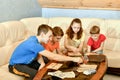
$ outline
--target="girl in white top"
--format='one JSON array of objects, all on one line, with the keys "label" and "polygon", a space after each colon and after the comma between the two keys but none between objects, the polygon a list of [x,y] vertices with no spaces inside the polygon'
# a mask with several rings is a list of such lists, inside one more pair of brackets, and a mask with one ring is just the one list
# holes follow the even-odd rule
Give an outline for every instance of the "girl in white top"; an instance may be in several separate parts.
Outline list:
[{"label": "girl in white top", "polygon": [[85,35],[83,31],[81,20],[77,18],[73,19],[69,27],[66,32],[65,36],[65,40],[64,45],[67,50],[68,54],[68,56],[81,55],[82,54],[83,44],[85,39]]}]

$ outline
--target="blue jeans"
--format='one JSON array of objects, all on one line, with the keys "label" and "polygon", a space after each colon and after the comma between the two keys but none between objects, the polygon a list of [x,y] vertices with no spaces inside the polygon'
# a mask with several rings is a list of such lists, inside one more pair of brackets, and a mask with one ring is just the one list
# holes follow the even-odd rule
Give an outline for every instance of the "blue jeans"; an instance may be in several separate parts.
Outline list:
[{"label": "blue jeans", "polygon": [[100,50],[95,53],[99,54],[103,54],[103,50]]}]

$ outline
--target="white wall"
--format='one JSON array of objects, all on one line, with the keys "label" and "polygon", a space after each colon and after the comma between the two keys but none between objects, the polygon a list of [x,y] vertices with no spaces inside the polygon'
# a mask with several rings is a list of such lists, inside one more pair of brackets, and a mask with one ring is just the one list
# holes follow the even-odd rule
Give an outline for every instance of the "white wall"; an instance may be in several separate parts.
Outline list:
[{"label": "white wall", "polygon": [[42,11],[41,13],[42,10],[40,6],[37,1],[39,0],[0,0],[0,22],[12,20],[18,20],[22,18],[29,17],[35,17],[42,16]]},{"label": "white wall", "polygon": [[112,19],[120,19],[120,11],[110,10],[95,10],[89,9],[85,10],[81,9],[63,9],[49,8],[42,8],[42,16],[45,17],[72,17],[87,18],[97,18]]}]

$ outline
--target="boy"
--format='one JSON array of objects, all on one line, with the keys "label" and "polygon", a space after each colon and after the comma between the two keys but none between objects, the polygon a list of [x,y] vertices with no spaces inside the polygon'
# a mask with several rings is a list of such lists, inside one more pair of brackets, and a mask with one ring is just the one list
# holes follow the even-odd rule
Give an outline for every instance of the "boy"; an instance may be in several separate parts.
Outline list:
[{"label": "boy", "polygon": [[[60,27],[56,26],[53,28],[53,34],[48,42],[49,43],[43,44],[42,44],[46,50],[50,51],[51,52],[55,52],[59,54],[63,54],[62,53],[59,48],[59,42],[62,37],[63,37],[64,33],[62,29]],[[49,59],[43,56],[43,58],[46,64],[47,63],[49,62]]]},{"label": "boy", "polygon": [[[81,58],[68,57],[66,56],[56,54],[52,53],[47,50],[45,50],[43,46],[40,44],[45,43],[47,43],[50,38],[52,35],[52,31],[51,27],[47,26],[49,25],[41,24],[43,25],[40,25],[38,29],[37,36],[32,36],[26,40],[22,42],[22,43],[17,46],[13,53],[9,62],[9,66],[8,67],[10,72],[12,73],[26,77],[26,80],[33,80],[34,77],[39,69],[40,69],[45,66],[44,62],[41,56],[43,56],[44,56],[51,59],[59,61],[71,61],[81,63],[83,62]],[[39,57],[38,58],[38,59],[35,58]],[[40,56],[38,55],[42,55]]]},{"label": "boy", "polygon": [[56,51],[58,54],[62,54],[62,53],[59,48],[59,42],[62,37],[63,37],[64,33],[62,29],[60,27],[56,26],[53,28],[53,35],[50,40],[49,40],[47,44],[43,44],[43,45],[45,48],[46,49],[52,52],[54,52],[56,49]]},{"label": "boy", "polygon": [[100,34],[100,28],[98,26],[94,26],[90,29],[90,33],[91,37],[88,39],[87,46],[88,44],[88,48],[87,52],[91,54],[94,54],[92,53],[97,54],[102,54],[103,52],[103,48],[106,37],[102,34]]}]

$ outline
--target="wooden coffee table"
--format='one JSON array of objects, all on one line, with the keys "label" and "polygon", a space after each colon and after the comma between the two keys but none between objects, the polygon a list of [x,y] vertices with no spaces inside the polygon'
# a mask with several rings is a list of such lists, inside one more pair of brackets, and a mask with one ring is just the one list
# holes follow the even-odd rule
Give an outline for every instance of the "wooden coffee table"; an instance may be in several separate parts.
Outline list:
[{"label": "wooden coffee table", "polygon": [[[105,58],[105,60],[99,63],[99,65],[96,73],[92,75],[92,78],[91,76],[89,80],[102,80],[105,73],[106,73],[107,67],[107,58]],[[52,63],[54,62],[52,61],[50,61],[45,67],[38,71],[38,72],[34,78],[33,80],[42,80],[43,76],[45,75],[48,70],[47,66],[51,64]],[[79,80],[77,79],[70,79],[71,80]],[[67,80],[66,78],[65,80]],[[86,80],[88,80],[87,78]],[[68,79],[68,80],[69,80],[69,79]]]}]

